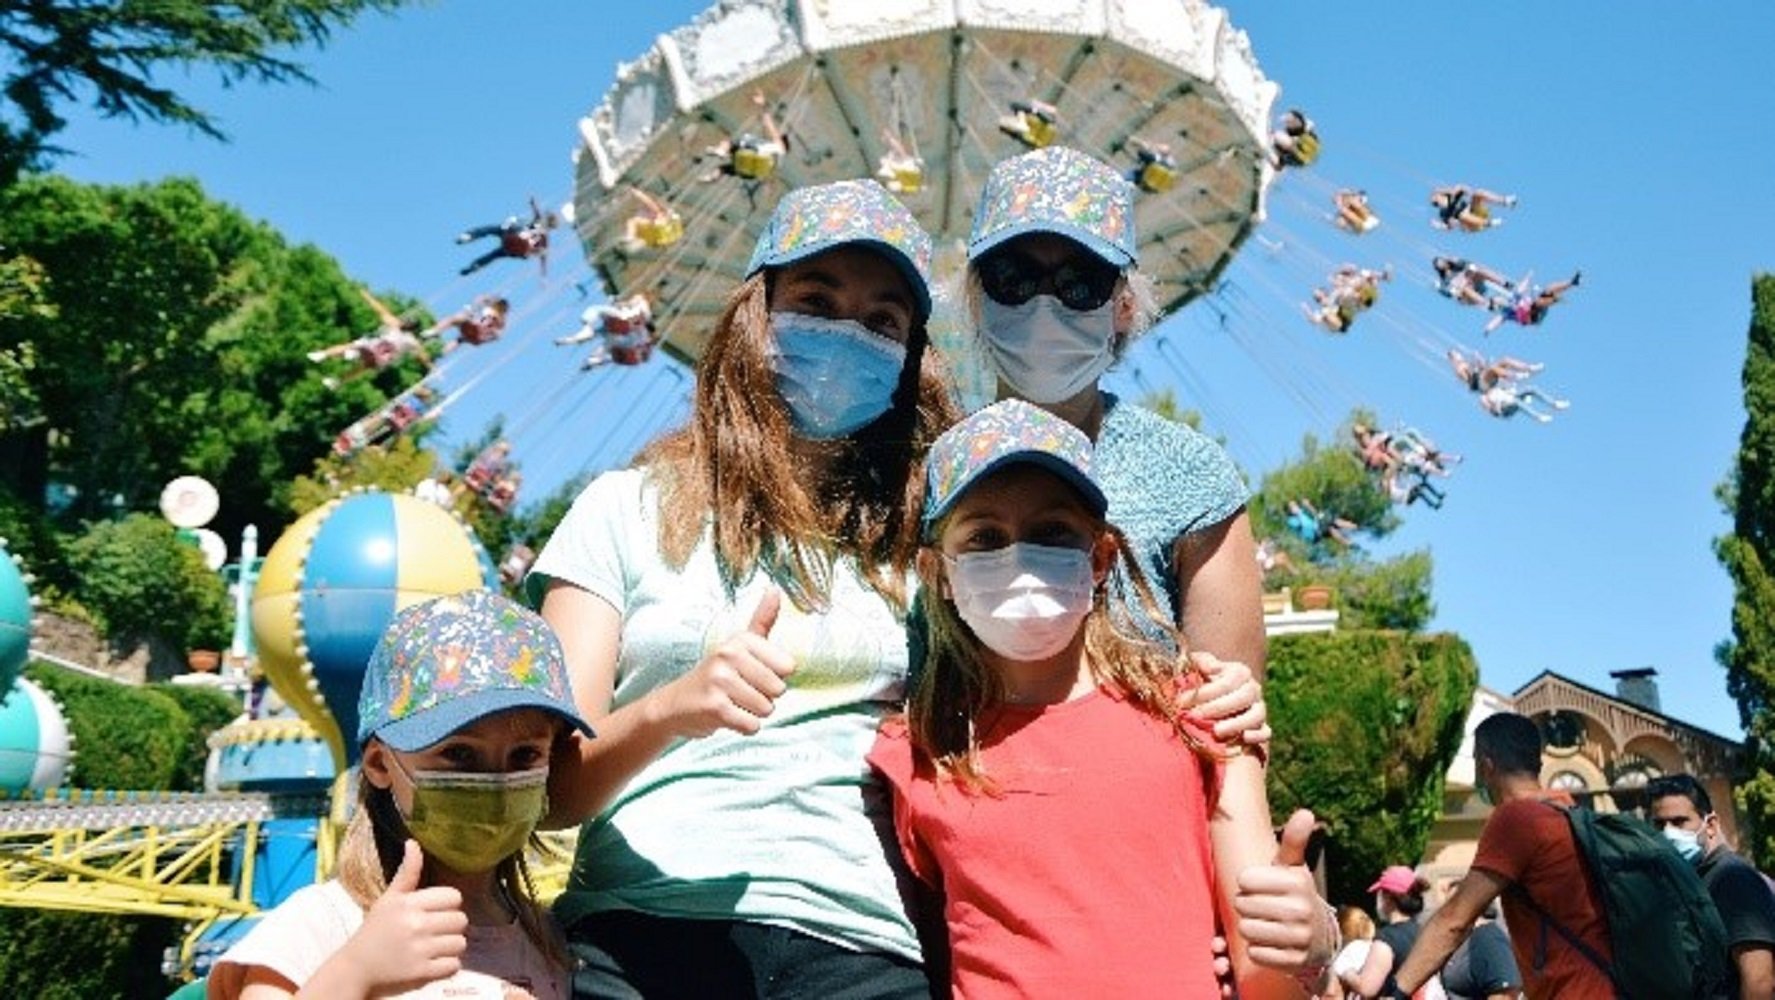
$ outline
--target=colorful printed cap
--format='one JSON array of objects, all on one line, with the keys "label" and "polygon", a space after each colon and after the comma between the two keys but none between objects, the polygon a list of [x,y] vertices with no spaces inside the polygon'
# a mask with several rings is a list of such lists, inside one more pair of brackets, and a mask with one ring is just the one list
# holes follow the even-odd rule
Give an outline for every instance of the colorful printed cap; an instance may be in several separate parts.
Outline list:
[{"label": "colorful printed cap", "polygon": [[974,219],[968,253],[970,262],[1007,240],[1026,233],[1049,232],[1078,241],[1113,266],[1124,269],[1138,263],[1134,210],[1134,186],[1110,166],[1084,153],[1062,146],[1050,146],[999,162],[988,175]]},{"label": "colorful printed cap", "polygon": [[1021,399],[1007,399],[981,409],[944,432],[934,443],[927,458],[927,477],[923,524],[928,537],[931,529],[975,482],[998,469],[1021,463],[1035,464],[1055,474],[1077,490],[1091,512],[1100,518],[1107,510],[1107,500],[1092,474],[1093,448],[1087,436],[1069,422]]},{"label": "colorful printed cap", "polygon": [[929,276],[932,254],[932,239],[906,207],[873,180],[849,180],[793,190],[780,201],[760,237],[746,271],[747,278],[766,268],[781,267],[846,244],[866,244],[882,252],[902,271],[916,296],[921,323],[929,318],[931,307]]},{"label": "colorful printed cap", "polygon": [[593,731],[574,708],[564,656],[553,630],[540,616],[496,592],[480,590],[432,599],[396,613],[368,661],[360,698],[358,743],[375,736],[397,751],[412,752],[432,746],[454,732],[490,714],[516,708],[536,708],[553,713],[590,737]]}]

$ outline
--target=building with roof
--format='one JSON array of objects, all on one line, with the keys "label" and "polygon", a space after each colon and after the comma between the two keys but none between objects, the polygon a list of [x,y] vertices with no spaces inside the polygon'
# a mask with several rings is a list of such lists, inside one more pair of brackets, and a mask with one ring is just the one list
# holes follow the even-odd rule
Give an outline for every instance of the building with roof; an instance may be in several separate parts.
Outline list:
[{"label": "building with roof", "polygon": [[1744,751],[1742,743],[1668,716],[1661,711],[1655,669],[1647,667],[1613,672],[1617,687],[1611,694],[1546,670],[1509,695],[1479,686],[1467,719],[1465,739],[1446,775],[1443,812],[1432,830],[1419,870],[1435,884],[1464,875],[1475,854],[1479,833],[1492,810],[1479,796],[1473,754],[1473,732],[1482,720],[1500,711],[1514,711],[1537,720],[1545,742],[1541,778],[1544,785],[1567,791],[1580,803],[1604,812],[1639,810],[1644,804],[1644,788],[1652,778],[1671,773],[1692,773],[1708,791],[1728,841],[1737,844],[1739,824],[1731,783]]}]

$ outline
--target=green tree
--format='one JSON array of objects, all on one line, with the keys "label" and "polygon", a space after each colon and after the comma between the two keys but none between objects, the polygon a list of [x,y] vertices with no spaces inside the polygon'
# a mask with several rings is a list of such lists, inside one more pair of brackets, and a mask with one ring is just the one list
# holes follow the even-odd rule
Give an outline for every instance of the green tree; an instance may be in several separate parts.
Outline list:
[{"label": "green tree", "polygon": [[1728,689],[1739,705],[1740,720],[1747,734],[1746,772],[1737,786],[1737,802],[1750,830],[1742,843],[1765,867],[1775,855],[1775,693],[1775,275],[1758,275],[1752,282],[1752,314],[1742,379],[1747,419],[1741,435],[1736,465],[1718,494],[1733,520],[1732,532],[1715,540],[1715,550],[1733,582],[1732,638],[1721,643],[1715,654],[1726,670]]},{"label": "green tree", "polygon": [[96,186],[52,177],[28,179],[0,193],[0,243],[42,264],[53,316],[0,314],[0,352],[29,352],[39,420],[24,426],[0,426],[0,479],[20,497],[39,497],[52,479],[77,489],[69,521],[108,515],[114,499],[124,510],[150,508],[165,482],[179,475],[200,474],[225,488],[221,514],[212,528],[231,539],[249,522],[273,536],[286,519],[290,482],[329,450],[333,435],[419,376],[412,362],[331,391],[322,384],[323,369],[303,357],[311,348],[352,338],[376,326],[376,318],[334,260],[312,247],[290,247],[270,228],[210,199],[189,179],[126,187]]},{"label": "green tree", "polygon": [[218,121],[155,80],[175,69],[210,68],[228,85],[244,82],[313,82],[300,65],[279,54],[304,44],[324,45],[335,28],[347,25],[366,11],[395,9],[404,0],[257,0],[251,3],[216,3],[209,0],[163,0],[96,3],[72,0],[22,0],[0,4],[0,61],[6,72],[0,91],[0,187],[13,182],[24,170],[41,169],[50,158],[63,152],[50,141],[66,124],[57,105],[90,96],[92,105],[105,117],[183,125],[215,138],[225,138]]},{"label": "green tree", "polygon": [[115,522],[99,522],[67,547],[75,582],[75,597],[97,617],[112,640],[156,637],[182,651],[196,648],[221,649],[232,633],[232,608],[220,577],[206,566],[198,549],[179,540],[173,528],[158,516],[134,514]]},{"label": "green tree", "polygon": [[1282,818],[1300,806],[1312,809],[1326,829],[1326,862],[1331,900],[1342,903],[1363,902],[1370,879],[1388,864],[1413,863],[1421,857],[1442,804],[1444,777],[1462,739],[1464,722],[1479,675],[1470,647],[1453,635],[1418,636],[1376,631],[1341,632],[1277,637],[1270,642],[1265,694],[1275,734],[1268,780],[1273,814]]},{"label": "green tree", "polygon": [[365,447],[347,458],[330,454],[316,462],[311,473],[297,477],[288,491],[290,513],[299,517],[337,497],[357,489],[373,489],[393,493],[405,493],[433,474],[438,466],[438,458],[431,450],[422,447],[409,432],[398,437],[388,444]]},{"label": "green tree", "polygon": [[[1347,447],[1326,447],[1310,434],[1303,441],[1301,458],[1266,474],[1251,505],[1253,526],[1258,537],[1270,540],[1288,555],[1287,563],[1268,574],[1266,584],[1279,587],[1321,583],[1337,588],[1341,628],[1421,630],[1435,614],[1431,595],[1432,559],[1428,551],[1413,552],[1385,560],[1374,560],[1357,546],[1343,546],[1327,538],[1310,545],[1286,528],[1287,503],[1305,498],[1324,515],[1344,518],[1356,525],[1355,533],[1373,539],[1383,539],[1402,523],[1396,508],[1377,479]],[[1373,415],[1357,409],[1339,432],[1339,440],[1347,439],[1353,423],[1376,424]]]}]

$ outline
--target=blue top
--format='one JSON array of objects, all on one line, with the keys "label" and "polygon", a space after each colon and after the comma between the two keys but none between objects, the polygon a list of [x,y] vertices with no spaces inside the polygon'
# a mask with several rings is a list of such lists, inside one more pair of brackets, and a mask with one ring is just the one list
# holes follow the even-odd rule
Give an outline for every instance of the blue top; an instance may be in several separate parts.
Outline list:
[{"label": "blue top", "polygon": [[1249,496],[1242,475],[1220,444],[1190,427],[1104,392],[1105,415],[1095,446],[1095,473],[1109,501],[1108,519],[1125,533],[1145,575],[1176,621],[1180,608],[1174,547],[1179,538],[1220,524],[1242,510]]}]

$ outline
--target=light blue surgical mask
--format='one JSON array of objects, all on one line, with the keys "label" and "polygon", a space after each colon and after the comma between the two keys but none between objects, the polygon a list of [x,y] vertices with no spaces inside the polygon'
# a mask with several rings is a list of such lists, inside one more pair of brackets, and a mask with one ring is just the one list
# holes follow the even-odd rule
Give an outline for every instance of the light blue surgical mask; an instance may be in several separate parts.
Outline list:
[{"label": "light blue surgical mask", "polygon": [[856,320],[823,318],[792,312],[773,312],[770,317],[776,340],[775,365],[777,390],[788,408],[796,433],[807,438],[832,439],[855,433],[888,411],[906,361],[906,347],[875,333]]},{"label": "light blue surgical mask", "polygon": [[1684,860],[1693,864],[1698,861],[1702,853],[1697,831],[1691,831],[1671,825],[1663,827],[1662,833]]}]

